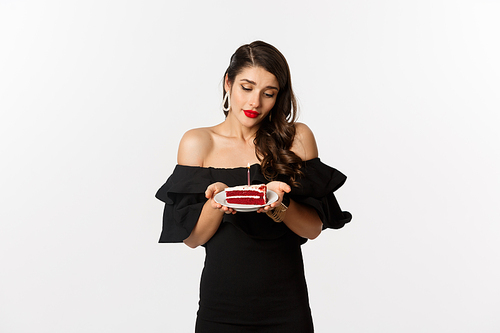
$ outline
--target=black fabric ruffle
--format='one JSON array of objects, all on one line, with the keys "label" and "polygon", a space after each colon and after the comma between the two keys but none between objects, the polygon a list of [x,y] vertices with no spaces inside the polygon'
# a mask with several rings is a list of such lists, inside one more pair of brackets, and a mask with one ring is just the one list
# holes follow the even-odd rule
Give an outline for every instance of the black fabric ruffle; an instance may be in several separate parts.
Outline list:
[{"label": "black fabric ruffle", "polygon": [[[219,181],[231,186],[235,186],[247,183],[247,168],[233,168],[229,169],[217,168],[208,168],[177,165],[165,184],[156,192],[156,197],[165,203],[163,218],[163,227],[159,242],[164,243],[181,242],[188,237],[196,224],[206,199],[204,195],[206,189],[210,184]],[[305,176],[299,179],[300,187],[293,187],[289,197],[296,201],[311,206],[316,209],[323,223],[324,228],[333,228],[338,229],[351,220],[351,213],[341,210],[333,192],[342,186],[346,180],[346,176],[339,171],[321,162],[319,158],[304,162],[304,169]],[[249,236],[262,239],[273,239],[281,236],[289,230],[284,223],[275,223],[264,214],[250,213],[238,213],[234,215],[225,215],[222,221],[232,223]],[[260,184],[268,182],[260,171],[260,165],[255,164],[251,166],[251,184]]]},{"label": "black fabric ruffle", "polygon": [[319,157],[311,160],[304,162],[304,176],[300,181],[301,187],[293,187],[289,196],[294,200],[303,204],[311,206],[316,209],[323,223],[323,229],[332,228],[337,229],[341,228],[352,219],[352,215],[346,211],[342,211],[335,197],[334,192],[340,188],[345,182],[347,178],[343,173],[321,162]]}]

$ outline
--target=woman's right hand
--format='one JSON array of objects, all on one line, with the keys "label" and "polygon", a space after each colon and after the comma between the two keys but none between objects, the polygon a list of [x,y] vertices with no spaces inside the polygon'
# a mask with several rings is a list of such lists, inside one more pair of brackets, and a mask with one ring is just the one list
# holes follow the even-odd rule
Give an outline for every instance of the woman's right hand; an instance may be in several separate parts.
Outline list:
[{"label": "woman's right hand", "polygon": [[210,201],[212,208],[217,209],[227,214],[235,214],[236,212],[235,210],[229,207],[221,205],[214,200],[215,195],[225,190],[225,189],[229,187],[225,184],[221,182],[217,182],[208,186],[205,192],[205,197],[210,200]]}]

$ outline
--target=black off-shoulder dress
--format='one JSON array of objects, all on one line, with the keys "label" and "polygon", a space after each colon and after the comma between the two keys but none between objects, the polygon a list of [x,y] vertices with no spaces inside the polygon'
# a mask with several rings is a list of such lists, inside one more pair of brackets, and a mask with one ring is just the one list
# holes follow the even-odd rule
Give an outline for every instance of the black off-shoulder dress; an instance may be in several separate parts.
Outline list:
[{"label": "black off-shoulder dress", "polygon": [[[300,246],[307,241],[293,232],[283,223],[276,223],[265,214],[239,212],[233,215],[225,215],[219,229],[205,245],[206,255],[200,286],[200,297],[196,331],[202,333],[246,332],[301,333],[313,332],[313,328]],[[165,203],[162,232],[159,243],[181,242],[189,236],[196,223],[206,200],[204,193],[209,184],[220,181],[229,186],[235,186],[247,183],[247,168],[208,168],[177,165],[166,183],[158,190],[156,197]],[[301,186],[292,188],[290,199],[314,207],[322,220],[324,228],[340,228],[351,219],[351,213],[341,210],[333,192],[344,184],[346,177],[341,172],[322,163],[318,157],[303,163],[305,176],[299,180]],[[268,183],[260,171],[260,165],[251,165],[251,184]]]}]

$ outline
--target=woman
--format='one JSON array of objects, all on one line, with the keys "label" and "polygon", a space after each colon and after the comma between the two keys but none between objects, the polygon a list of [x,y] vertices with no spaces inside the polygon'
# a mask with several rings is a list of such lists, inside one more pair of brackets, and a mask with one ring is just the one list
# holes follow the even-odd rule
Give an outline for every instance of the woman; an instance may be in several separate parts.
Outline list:
[{"label": "woman", "polygon": [[[220,125],[190,130],[182,137],[178,152],[178,164],[170,177],[157,193],[157,198],[165,202],[163,229],[159,242],[183,242],[190,247],[204,246],[206,250],[205,266],[201,278],[199,307],[195,332],[302,332],[313,332],[313,328],[300,246],[309,239],[314,239],[326,228],[339,228],[351,220],[351,214],[341,211],[333,193],[347,178],[341,173],[319,161],[317,146],[312,132],[306,125],[295,122],[296,103],[291,84],[290,72],[285,58],[275,47],[263,42],[257,41],[240,47],[231,58],[230,64],[224,76],[224,92],[223,107],[226,118]],[[254,212],[237,212],[230,207],[221,205],[214,200],[215,195],[230,186],[247,184],[247,166],[250,162],[251,184],[267,184],[268,189],[278,193],[278,200]]]}]

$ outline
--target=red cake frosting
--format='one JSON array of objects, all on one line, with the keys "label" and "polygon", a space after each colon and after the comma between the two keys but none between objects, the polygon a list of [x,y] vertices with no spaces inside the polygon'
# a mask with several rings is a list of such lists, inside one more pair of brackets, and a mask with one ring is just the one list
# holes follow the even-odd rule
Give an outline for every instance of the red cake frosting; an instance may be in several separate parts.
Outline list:
[{"label": "red cake frosting", "polygon": [[226,202],[230,204],[253,205],[265,205],[267,202],[267,198],[266,194],[267,190],[267,186],[263,184],[258,185],[229,187],[225,189],[226,197]]}]

